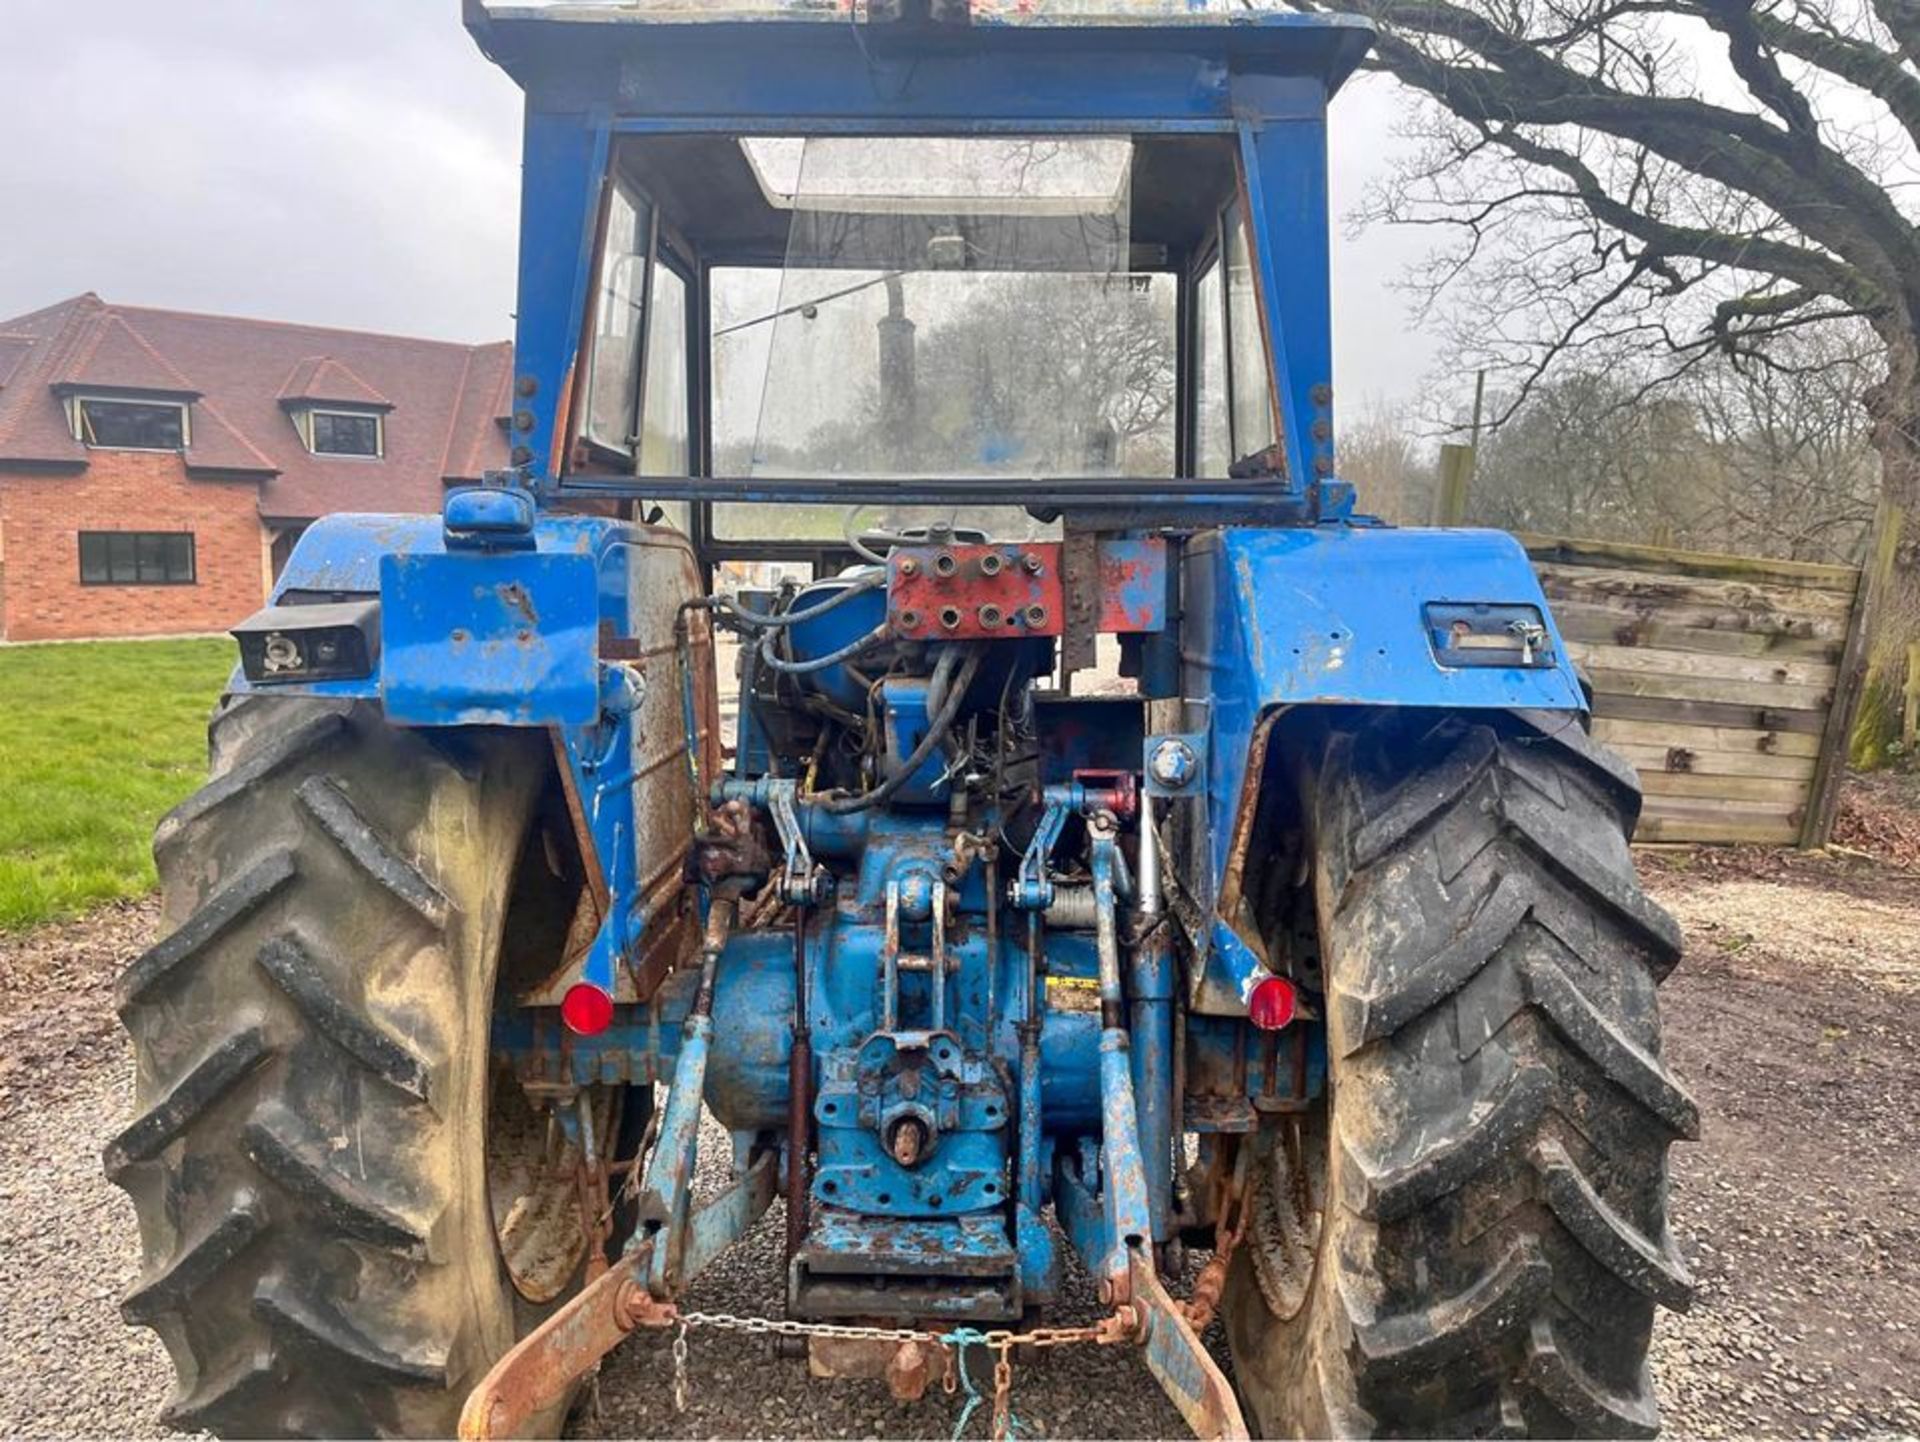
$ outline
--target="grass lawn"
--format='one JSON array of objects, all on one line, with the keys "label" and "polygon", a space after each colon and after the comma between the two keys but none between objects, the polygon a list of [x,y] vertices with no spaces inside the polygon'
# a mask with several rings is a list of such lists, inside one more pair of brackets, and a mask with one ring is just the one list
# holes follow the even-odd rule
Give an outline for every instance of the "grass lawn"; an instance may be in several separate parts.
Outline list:
[{"label": "grass lawn", "polygon": [[206,721],[235,659],[233,644],[224,639],[0,647],[0,930],[17,930],[112,899],[141,895],[156,883],[149,842],[158,817],[197,787],[206,775]]}]

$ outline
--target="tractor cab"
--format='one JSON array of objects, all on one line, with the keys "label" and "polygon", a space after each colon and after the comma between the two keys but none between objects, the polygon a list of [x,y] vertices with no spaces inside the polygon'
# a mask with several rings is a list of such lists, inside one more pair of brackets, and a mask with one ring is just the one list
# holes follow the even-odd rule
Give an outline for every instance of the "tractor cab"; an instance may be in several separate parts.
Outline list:
[{"label": "tractor cab", "polygon": [[674,503],[709,562],[846,553],[842,512],[864,502],[898,526],[953,519],[1017,539],[1072,512],[1255,516],[1300,523],[1346,515],[1351,499],[1332,479],[1325,121],[1327,102],[1366,50],[1364,22],[1163,5],[958,5],[902,7],[781,4],[470,6],[479,44],[528,91],[516,454],[538,492]]},{"label": "tractor cab", "polygon": [[[527,94],[510,465],[427,516],[329,516],[302,535],[268,607],[237,630],[241,663],[215,731],[216,779],[161,827],[168,935],[122,982],[144,1113],[107,1150],[141,1212],[150,1279],[128,1304],[180,1361],[179,1425],[241,1436],[552,1433],[598,1360],[630,1337],[726,1325],[793,1338],[819,1375],[868,1376],[913,1399],[991,1350],[996,1437],[1009,1432],[1014,1365],[1040,1347],[1133,1345],[1197,1435],[1646,1435],[1652,1303],[1686,1297],[1664,1218],[1666,1141],[1692,1127],[1692,1105],[1660,1068],[1652,990],[1678,940],[1632,879],[1633,773],[1585,737],[1581,687],[1523,549],[1503,534],[1391,530],[1360,514],[1334,460],[1326,113],[1371,38],[1364,22],[1199,3],[1074,0],[467,0],[468,28]],[[690,1284],[767,1213],[783,1197],[781,1316],[743,1319],[680,1310]],[[1077,1274],[1093,1321],[1047,1326]],[[1201,1336],[1217,1314],[1233,1353],[1231,1381]]]}]

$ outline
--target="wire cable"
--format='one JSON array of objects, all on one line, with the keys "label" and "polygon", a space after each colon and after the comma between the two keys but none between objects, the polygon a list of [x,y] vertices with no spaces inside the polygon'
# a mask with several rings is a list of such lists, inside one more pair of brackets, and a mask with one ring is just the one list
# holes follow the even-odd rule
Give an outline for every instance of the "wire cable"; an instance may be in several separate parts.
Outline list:
[{"label": "wire cable", "polygon": [[982,654],[978,648],[971,648],[939,711],[934,716],[920,742],[892,776],[870,791],[852,796],[832,797],[817,802],[821,809],[831,815],[847,815],[870,809],[891,799],[948,738],[965,696],[981,664]]}]

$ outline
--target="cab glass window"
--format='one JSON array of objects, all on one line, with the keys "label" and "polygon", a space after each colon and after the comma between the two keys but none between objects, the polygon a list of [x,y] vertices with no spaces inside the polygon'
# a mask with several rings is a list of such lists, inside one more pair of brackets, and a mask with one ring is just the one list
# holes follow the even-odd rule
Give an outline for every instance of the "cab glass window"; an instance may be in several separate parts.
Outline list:
[{"label": "cab glass window", "polygon": [[1194,357],[1195,366],[1194,457],[1197,477],[1218,479],[1227,478],[1233,457],[1227,390],[1226,318],[1221,269],[1217,259],[1210,261],[1195,286]]},{"label": "cab glass window", "polygon": [[680,274],[665,263],[655,266],[646,356],[643,421],[640,428],[639,475],[654,477],[683,477],[690,473],[690,418],[688,286]]},{"label": "cab glass window", "polygon": [[607,232],[597,279],[593,342],[589,358],[584,435],[595,446],[631,456],[634,449],[646,288],[646,270],[653,229],[651,206],[623,183],[616,183],[610,199]]},{"label": "cab glass window", "polygon": [[1265,338],[1247,228],[1242,207],[1237,201],[1225,212],[1223,241],[1227,260],[1228,344],[1230,354],[1232,449],[1237,459],[1246,459],[1270,448],[1275,444],[1274,412]]}]

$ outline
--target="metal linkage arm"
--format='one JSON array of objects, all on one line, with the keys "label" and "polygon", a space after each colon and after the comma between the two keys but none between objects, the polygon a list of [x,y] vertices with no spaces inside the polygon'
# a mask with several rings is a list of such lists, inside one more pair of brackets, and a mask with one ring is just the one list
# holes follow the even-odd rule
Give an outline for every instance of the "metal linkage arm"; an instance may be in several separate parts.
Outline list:
[{"label": "metal linkage arm", "polygon": [[658,1298],[669,1298],[687,1279],[688,1225],[707,1063],[714,1029],[711,1012],[716,969],[733,922],[735,902],[717,898],[710,911],[699,986],[684,1027],[682,1043],[667,1096],[659,1138],[648,1162],[639,1199],[640,1228],[629,1243],[629,1256],[648,1243],[649,1264],[644,1275],[649,1290]]},{"label": "metal linkage arm", "polygon": [[777,884],[781,901],[797,908],[823,906],[833,899],[833,875],[814,862],[797,810],[798,783],[794,779],[763,778],[752,781],[726,781],[716,790],[722,801],[741,801],[764,809],[772,819],[783,853],[783,867]]},{"label": "metal linkage arm", "polygon": [[[653,1267],[655,1243],[649,1239],[634,1248],[504,1356],[466,1399],[459,1424],[459,1436],[468,1440],[527,1436],[533,1419],[566,1403],[574,1383],[640,1326],[663,1327],[675,1320],[673,1304],[655,1301],[643,1281]],[[681,1267],[689,1281],[750,1230],[772,1202],[777,1174],[776,1158],[770,1152],[759,1157],[731,1187],[693,1216]]]},{"label": "metal linkage arm", "polygon": [[1238,1442],[1251,1436],[1231,1385],[1206,1349],[1183,1309],[1167,1292],[1145,1247],[1134,1247],[1131,1252],[1132,1303],[1143,1327],[1145,1363],[1197,1438],[1205,1442]]}]

